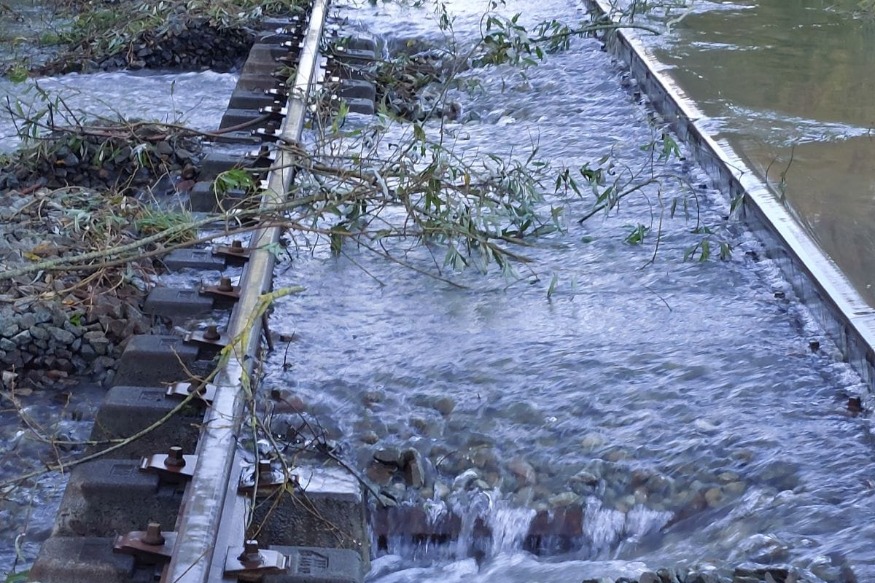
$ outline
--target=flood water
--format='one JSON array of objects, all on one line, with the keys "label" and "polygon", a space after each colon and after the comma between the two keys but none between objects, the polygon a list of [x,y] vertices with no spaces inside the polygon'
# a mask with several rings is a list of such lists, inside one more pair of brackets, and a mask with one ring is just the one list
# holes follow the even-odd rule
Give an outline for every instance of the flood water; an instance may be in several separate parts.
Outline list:
[{"label": "flood water", "polygon": [[[726,574],[741,563],[791,565],[810,582],[840,582],[850,568],[861,581],[875,580],[874,454],[868,416],[849,416],[845,402],[864,388],[816,326],[750,234],[722,219],[729,209],[720,194],[703,187],[702,171],[684,161],[651,164],[651,155],[640,148],[661,134],[624,85],[624,77],[595,40],[574,40],[571,48],[520,76],[507,68],[474,69],[465,74],[482,82],[478,91],[453,93],[465,114],[444,129],[470,160],[491,153],[523,156],[537,142],[541,158],[574,167],[612,153],[622,168],[675,175],[661,184],[664,199],[683,195],[682,182],[695,185],[701,218],[736,248],[729,261],[684,262],[684,251],[699,240],[690,221],[665,218],[660,248],[654,259],[653,237],[640,246],[623,242],[634,224],[652,225],[660,194],[656,185],[629,199],[618,214],[576,224],[592,200],[569,202],[565,232],[546,237],[524,252],[534,260],[531,270],[519,267],[519,280],[495,274],[448,274],[467,288],[456,288],[351,248],[335,259],[324,242],[299,249],[276,285],[304,284],[307,292],[281,300],[270,329],[294,335],[288,351],[278,350],[268,360],[265,388],[292,389],[342,448],[342,455],[362,468],[378,446],[415,446],[435,467],[429,487],[432,507],[485,518],[499,534],[481,565],[468,555],[466,540],[437,555],[414,551],[405,540],[394,540],[374,559],[372,582],[573,582],[589,577],[635,576],[647,568],[700,566]],[[139,104],[171,103],[169,112],[187,111],[216,95],[217,78],[230,90],[234,80],[208,73],[190,77],[190,93],[179,94],[184,77],[118,75],[48,79],[47,84],[74,84],[83,101],[104,101],[127,113]],[[31,491],[21,490],[0,509],[0,548],[9,549],[20,531],[30,532],[23,558],[30,559],[51,525],[51,505],[57,503],[62,478]],[[397,46],[416,38],[438,46],[446,40],[426,11],[380,4],[345,10],[352,23]],[[520,540],[535,509],[552,509],[571,503],[585,506],[584,532],[570,553],[536,557],[521,550]],[[740,98],[725,107],[748,108],[791,137],[766,146],[789,148],[796,131],[823,138],[805,144],[846,143],[865,137],[866,123],[837,118],[818,124],[812,115],[764,113]],[[510,0],[507,12],[525,11],[527,20],[584,18],[580,9],[565,1],[547,0],[535,6]],[[459,39],[473,39],[486,3],[449,2]],[[16,410],[5,411],[3,443],[27,444]],[[428,250],[416,246],[404,259],[426,269],[433,266]],[[14,447],[3,461],[3,478],[19,470]],[[554,273],[560,283],[548,300],[548,287]],[[12,562],[14,549],[0,558]]]},{"label": "flood water", "polygon": [[869,303],[875,306],[875,260],[869,251],[875,243],[875,230],[872,226],[875,210],[875,168],[870,162],[875,154],[875,112],[871,97],[875,88],[875,61],[871,58],[875,39],[875,23],[872,12],[861,10],[856,2],[758,0],[749,2],[693,2],[693,12],[675,26],[672,35],[648,39],[660,60],[670,66],[669,73],[712,120],[715,133],[728,141],[755,171],[768,178],[779,197],[783,195],[826,252],[837,262]]},{"label": "flood water", "polygon": [[[237,78],[235,74],[206,71],[181,74],[157,71],[76,74],[14,82],[0,75],[0,154],[14,151],[20,143],[20,133],[27,120],[50,108],[54,111],[56,124],[60,126],[100,121],[139,120],[186,125],[197,130],[213,130],[224,112]],[[51,53],[52,45],[46,43],[49,36],[53,36],[64,27],[64,20],[49,3],[38,0],[13,0],[0,5],[0,72],[16,64],[34,65],[45,61]]]},{"label": "flood water", "polygon": [[[67,480],[68,473],[45,471],[46,465],[69,464],[85,449],[83,443],[89,438],[94,416],[104,391],[94,386],[70,384],[52,391],[38,390],[24,390],[0,395],[0,533],[0,573],[4,577],[16,571],[23,571],[35,558],[43,541],[49,536]],[[19,481],[20,476],[30,476],[27,480]]]},{"label": "flood water", "polygon": [[[25,571],[35,558],[43,541],[49,536],[68,477],[67,472],[39,472],[47,464],[72,460],[84,447],[72,443],[87,441],[96,410],[104,393],[103,389],[89,387],[59,388],[55,391],[21,392],[16,403],[0,394],[0,554],[0,580],[15,572]],[[9,99],[0,103],[0,154],[11,152],[19,146],[18,131],[23,117],[11,114],[8,104],[17,112],[17,102],[23,112],[33,114],[50,105],[61,111],[69,107],[70,115],[66,121],[56,118],[60,126],[72,122],[74,117],[81,121],[135,119],[184,124],[203,131],[215,129],[236,83],[236,75],[206,71],[197,73],[138,73],[120,72],[85,75],[73,74],[15,84],[0,76],[0,95]],[[31,42],[42,32],[54,26],[47,11],[36,2],[14,2],[7,5],[25,17],[21,20],[0,19],[0,33],[12,37],[20,36]],[[0,43],[0,62],[34,47],[19,48],[9,43]],[[17,483],[16,477],[35,472],[25,483]]]},{"label": "flood water", "polygon": [[[658,195],[654,187],[610,217],[576,225],[592,200],[569,203],[567,230],[526,249],[538,278],[522,270],[519,281],[497,275],[449,274],[468,287],[462,290],[353,248],[333,259],[326,244],[303,247],[277,285],[303,284],[307,292],[280,300],[271,329],[295,335],[292,343],[269,359],[266,388],[291,389],[361,468],[380,447],[414,447],[436,467],[427,505],[437,513],[451,509],[469,521],[480,515],[499,534],[482,565],[469,558],[465,540],[432,555],[396,537],[378,554],[371,580],[384,582],[505,581],[571,581],[603,576],[635,576],[646,568],[699,566],[726,575],[742,563],[792,565],[806,581],[843,581],[850,568],[861,580],[875,580],[871,473],[875,467],[868,419],[847,414],[847,396],[862,390],[859,380],[814,325],[750,235],[721,219],[728,210],[719,193],[700,188],[700,215],[736,248],[730,261],[684,262],[684,250],[696,241],[688,221],[666,219],[660,250],[651,264],[653,247],[624,244],[630,224],[651,224]],[[443,130],[472,160],[491,153],[522,155],[536,141],[545,160],[574,167],[612,152],[626,168],[646,168],[650,154],[640,148],[661,131],[648,126],[647,112],[622,85],[622,75],[595,40],[576,40],[572,48],[527,71],[524,79],[501,67],[468,71],[482,83],[479,91],[454,94],[466,115]],[[538,558],[523,551],[520,544],[535,509],[554,509],[573,502],[584,506],[584,530],[572,552]],[[351,20],[388,43],[402,47],[410,37],[439,43],[443,37],[428,20],[387,4],[348,13]],[[508,2],[508,12],[524,11],[526,20],[581,18],[580,12],[566,3],[547,1],[534,6]],[[457,38],[473,39],[484,6],[450,2]],[[681,179],[701,186],[701,170],[674,160],[652,170],[680,177],[662,183],[667,200],[679,191]],[[431,255],[422,248],[404,253],[404,259],[422,268],[433,266]],[[547,290],[554,272],[561,284],[549,300]],[[402,488],[402,503],[422,503]]]},{"label": "flood water", "polygon": [[[13,151],[19,144],[19,130],[27,119],[50,107],[57,111],[56,123],[61,126],[102,121],[116,122],[121,119],[154,121],[163,123],[184,125],[197,130],[210,131],[215,129],[225,110],[237,78],[236,74],[207,71],[185,73],[151,72],[123,72],[72,74],[15,84],[0,78],[0,92],[5,91],[14,107],[11,111],[0,103],[0,153]],[[16,103],[20,105],[23,115],[19,114]]]}]

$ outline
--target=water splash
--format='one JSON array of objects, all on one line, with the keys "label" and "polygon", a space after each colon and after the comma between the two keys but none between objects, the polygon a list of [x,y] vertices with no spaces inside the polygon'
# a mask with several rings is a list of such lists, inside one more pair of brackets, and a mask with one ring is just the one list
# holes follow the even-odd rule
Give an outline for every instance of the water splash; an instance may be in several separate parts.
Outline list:
[{"label": "water splash", "polygon": [[608,556],[611,550],[616,546],[624,532],[626,520],[625,514],[617,510],[604,508],[601,500],[594,497],[588,497],[586,504],[585,519],[583,528],[584,536],[590,547],[592,556]]},{"label": "water splash", "polygon": [[482,532],[480,532],[483,524],[488,523],[487,519],[493,506],[493,493],[479,491],[474,493],[463,492],[456,495],[452,498],[452,509],[461,519],[461,526],[456,546],[456,556],[461,557],[469,556],[472,552],[484,551],[481,544]]},{"label": "water splash", "polygon": [[491,557],[503,552],[509,552],[521,549],[524,540],[529,530],[530,524],[536,513],[534,509],[525,507],[512,507],[505,501],[499,501],[489,516],[489,525],[492,531],[492,550]]},{"label": "water splash", "polygon": [[626,515],[624,530],[625,535],[636,541],[647,535],[657,531],[668,523],[673,516],[672,512],[654,510],[641,504],[636,504]]},{"label": "water splash", "polygon": [[423,506],[425,510],[430,525],[435,525],[442,519],[448,515],[449,511],[446,502],[438,498],[437,492],[434,497],[424,502]]}]

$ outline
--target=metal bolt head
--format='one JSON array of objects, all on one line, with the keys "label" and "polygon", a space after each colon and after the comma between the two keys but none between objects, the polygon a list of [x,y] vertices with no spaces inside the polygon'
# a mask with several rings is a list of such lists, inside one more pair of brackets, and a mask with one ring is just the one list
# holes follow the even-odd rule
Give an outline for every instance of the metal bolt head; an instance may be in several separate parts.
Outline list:
[{"label": "metal bolt head", "polygon": [[233,291],[233,287],[230,278],[223,276],[220,280],[216,288],[221,291],[228,292]]},{"label": "metal bolt head", "polygon": [[147,526],[145,533],[140,539],[143,544],[157,546],[165,545],[165,538],[161,533],[160,524],[156,522],[150,522]]},{"label": "metal bolt head", "polygon": [[220,335],[218,329],[216,325],[209,325],[203,334],[203,339],[210,341],[215,341],[220,339]]},{"label": "metal bolt head", "polygon": [[262,563],[263,559],[260,553],[258,543],[256,540],[247,540],[244,544],[244,551],[238,558],[239,562],[249,565],[257,565]]},{"label": "metal bolt head", "polygon": [[182,467],[185,465],[185,461],[182,448],[179,446],[171,446],[164,461],[164,465],[170,467]]},{"label": "metal bolt head", "polygon": [[272,463],[268,460],[262,459],[258,461],[257,470],[258,475],[259,479],[270,478],[273,472]]},{"label": "metal bolt head", "polygon": [[241,240],[236,239],[231,242],[231,244],[228,250],[232,253],[238,254],[243,252],[243,244]]}]

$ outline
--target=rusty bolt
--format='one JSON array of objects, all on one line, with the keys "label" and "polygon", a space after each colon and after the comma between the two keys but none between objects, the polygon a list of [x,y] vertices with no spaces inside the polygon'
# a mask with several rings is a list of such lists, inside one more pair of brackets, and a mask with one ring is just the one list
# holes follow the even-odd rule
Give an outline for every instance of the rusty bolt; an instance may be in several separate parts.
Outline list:
[{"label": "rusty bolt", "polygon": [[233,287],[231,281],[229,277],[222,276],[216,288],[220,291],[227,292],[233,291]]},{"label": "rusty bolt", "polygon": [[244,551],[238,558],[239,561],[247,565],[258,565],[262,563],[263,559],[260,553],[258,543],[256,540],[247,540],[244,544]]},{"label": "rusty bolt", "polygon": [[220,339],[220,335],[218,329],[216,325],[209,325],[205,331],[204,330],[203,336],[204,340],[211,341],[216,341]]},{"label": "rusty bolt", "polygon": [[185,462],[182,448],[179,446],[172,446],[169,450],[164,462],[164,465],[168,467],[173,467],[180,468],[184,466]]},{"label": "rusty bolt", "polygon": [[231,243],[229,250],[232,253],[239,254],[243,254],[243,245],[241,240],[235,239]]},{"label": "rusty bolt", "polygon": [[158,546],[164,545],[165,539],[161,533],[160,524],[156,522],[149,522],[145,534],[140,538],[140,542],[147,545]]}]

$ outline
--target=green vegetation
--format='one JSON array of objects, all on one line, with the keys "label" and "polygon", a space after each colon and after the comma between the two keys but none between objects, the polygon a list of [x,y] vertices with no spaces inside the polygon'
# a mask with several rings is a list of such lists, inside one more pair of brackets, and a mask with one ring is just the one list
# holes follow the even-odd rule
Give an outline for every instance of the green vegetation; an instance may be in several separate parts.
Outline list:
[{"label": "green vegetation", "polygon": [[[289,145],[298,174],[289,202],[261,217],[285,225],[292,240],[301,235],[327,239],[334,254],[345,254],[350,246],[371,251],[397,262],[442,278],[469,267],[484,271],[494,267],[508,276],[528,261],[524,251],[534,238],[565,230],[569,205],[589,200],[591,209],[574,218],[582,223],[597,215],[614,215],[629,196],[643,196],[652,210],[649,222],[637,221],[624,236],[627,243],[638,246],[652,241],[655,258],[665,221],[677,217],[693,222],[692,233],[697,236],[686,257],[709,260],[713,244],[719,247],[724,259],[731,249],[717,239],[716,231],[700,223],[696,193],[666,165],[681,154],[671,136],[656,130],[657,137],[643,149],[651,154],[641,169],[616,166],[610,156],[578,168],[557,167],[540,158],[537,146],[514,155],[482,153],[474,160],[459,153],[438,120],[452,118],[454,107],[446,97],[451,88],[471,88],[469,70],[508,64],[512,75],[566,48],[572,38],[601,32],[616,26],[605,22],[562,23],[555,21],[539,23],[530,33],[517,16],[500,16],[495,2],[484,18],[481,39],[468,47],[454,41],[436,51],[423,50],[376,64],[372,70],[383,94],[379,113],[370,124],[346,127],[346,108],[319,107],[312,123],[316,144],[307,150]],[[62,124],[55,118],[63,108],[51,102],[45,110],[25,113],[20,129],[31,145],[16,160],[41,172],[72,155],[103,175],[108,162],[130,169],[102,197],[117,214],[93,208],[84,200],[65,228],[96,235],[102,246],[89,246],[83,256],[91,257],[103,250],[115,264],[140,256],[143,249],[164,249],[193,242],[198,223],[174,209],[153,211],[130,200],[147,186],[132,177],[145,174],[153,182],[174,172],[155,144],[173,140],[175,150],[185,130],[160,124],[126,123],[89,125],[78,120]],[[224,211],[229,230],[246,229],[244,218],[254,216],[258,190],[249,173],[239,170],[222,174],[214,185],[217,195],[232,191],[243,198]],[[220,26],[233,26],[280,6],[246,1],[244,5],[193,3],[192,9]],[[118,30],[119,17],[101,8],[75,22],[73,30]],[[160,3],[143,12],[142,19],[125,23],[125,41],[174,10],[173,4]],[[101,261],[80,261],[74,253],[49,265],[38,260],[32,269],[93,270]],[[423,244],[433,258],[434,272],[407,259],[411,245]],[[453,39],[452,21],[441,4],[436,16],[448,39]],[[120,235],[133,230],[147,242],[138,248]],[[424,102],[420,92],[427,87],[432,97]]]},{"label": "green vegetation", "polygon": [[[10,78],[21,79],[29,69],[41,74],[109,68],[154,66],[200,68],[211,63],[188,63],[177,54],[184,46],[215,51],[244,50],[251,40],[251,27],[265,16],[302,12],[303,3],[298,0],[138,0],[108,3],[102,0],[73,0],[48,6],[44,9],[53,15],[41,23],[31,23],[34,34],[10,40],[22,45],[24,57],[15,56],[0,64],[0,69]],[[25,20],[20,16],[9,8],[11,16]]]},{"label": "green vegetation", "polygon": [[5,583],[24,583],[28,581],[29,571],[23,571],[21,572],[11,572],[7,574],[4,580]]},{"label": "green vegetation", "polygon": [[[173,125],[130,121],[94,122],[73,116],[61,99],[46,99],[44,108],[15,110],[25,147],[4,164],[22,182],[15,187],[34,198],[17,214],[69,239],[66,247],[38,245],[25,254],[25,262],[0,269],[0,285],[13,285],[16,278],[59,278],[64,293],[85,289],[90,293],[142,292],[157,266],[150,261],[171,249],[198,243],[200,229],[209,227],[218,238],[247,231],[254,218],[284,227],[286,245],[306,250],[318,243],[355,262],[355,253],[362,250],[456,286],[460,270],[494,271],[514,280],[521,265],[530,271],[529,282],[541,281],[526,252],[538,237],[547,237],[599,216],[616,216],[631,197],[642,197],[651,216],[635,216],[622,239],[630,245],[659,249],[664,221],[674,218],[689,222],[692,242],[685,258],[703,261],[730,253],[713,228],[700,223],[696,193],[669,164],[681,156],[680,147],[660,128],[654,128],[654,140],[642,147],[648,154],[640,168],[618,164],[611,155],[573,168],[544,161],[535,142],[528,151],[463,153],[445,123],[456,111],[447,95],[454,89],[479,89],[471,69],[506,66],[512,76],[567,48],[572,39],[615,27],[603,22],[568,24],[552,21],[538,24],[530,34],[518,16],[484,15],[482,37],[472,45],[440,47],[441,58],[429,59],[409,54],[376,65],[375,73],[382,90],[379,113],[369,122],[350,119],[346,107],[334,108],[327,102],[313,108],[308,144],[281,144],[297,174],[286,201],[269,209],[257,209],[253,203],[263,195],[247,171],[226,171],[214,184],[217,195],[239,190],[244,198],[216,217],[195,218],[179,208],[153,205],[148,193],[157,183],[182,176],[181,161],[169,158],[180,150],[196,153],[195,132]],[[121,18],[97,3],[59,37],[90,57],[131,49],[133,42],[158,27],[169,32],[182,4],[162,2],[152,8],[140,3],[137,18]],[[239,26],[280,5],[252,4],[245,9],[226,3],[195,2],[193,6],[213,27]],[[562,274],[551,272],[545,294],[549,300],[558,292]],[[452,21],[440,5],[437,18],[452,40]],[[65,184],[49,185],[47,177],[63,179]],[[582,236],[583,243],[595,243],[592,237]]]},{"label": "green vegetation", "polygon": [[29,76],[29,71],[27,66],[22,62],[18,62],[11,65],[6,72],[6,77],[14,83],[21,83],[27,80]]},{"label": "green vegetation", "polygon": [[293,0],[193,0],[186,2],[166,0],[115,4],[108,5],[100,0],[86,0],[73,5],[74,14],[69,28],[58,33],[58,41],[75,48],[79,57],[95,59],[121,53],[132,48],[135,42],[146,33],[159,37],[177,34],[194,22],[201,22],[220,30],[250,26],[264,16],[289,13],[299,9]]}]

